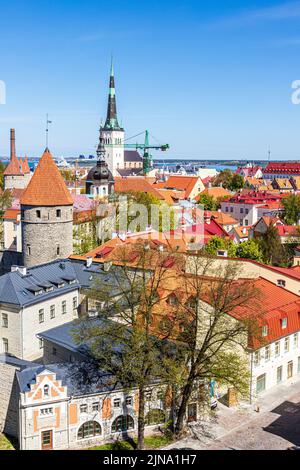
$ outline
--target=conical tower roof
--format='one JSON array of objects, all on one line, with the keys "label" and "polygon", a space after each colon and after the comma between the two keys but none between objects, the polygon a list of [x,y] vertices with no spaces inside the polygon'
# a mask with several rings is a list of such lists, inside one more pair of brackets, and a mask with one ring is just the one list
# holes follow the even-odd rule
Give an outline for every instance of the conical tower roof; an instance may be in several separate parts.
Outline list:
[{"label": "conical tower roof", "polygon": [[56,165],[48,148],[46,148],[31,179],[31,180],[23,194],[20,201],[21,205],[44,206],[56,206],[73,205],[73,200],[67,188],[64,180],[59,170]]}]

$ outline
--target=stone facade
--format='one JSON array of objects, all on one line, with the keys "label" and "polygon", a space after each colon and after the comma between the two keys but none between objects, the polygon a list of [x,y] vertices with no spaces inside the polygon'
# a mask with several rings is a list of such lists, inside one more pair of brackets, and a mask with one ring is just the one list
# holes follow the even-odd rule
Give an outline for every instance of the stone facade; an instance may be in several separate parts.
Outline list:
[{"label": "stone facade", "polygon": [[25,189],[28,185],[30,181],[31,177],[31,173],[29,171],[29,173],[17,175],[5,175],[4,178],[4,189]]},{"label": "stone facade", "polygon": [[67,258],[72,253],[73,249],[72,243],[73,237],[73,206],[52,206],[46,207],[28,206],[22,205],[21,208],[23,264],[28,267],[52,261],[61,258]]},{"label": "stone facade", "polygon": [[12,364],[8,364],[0,361],[0,378],[1,376],[0,385],[0,431],[12,436],[18,436],[19,403],[18,405],[19,397],[19,391],[17,385],[15,372],[21,368],[19,366]]}]

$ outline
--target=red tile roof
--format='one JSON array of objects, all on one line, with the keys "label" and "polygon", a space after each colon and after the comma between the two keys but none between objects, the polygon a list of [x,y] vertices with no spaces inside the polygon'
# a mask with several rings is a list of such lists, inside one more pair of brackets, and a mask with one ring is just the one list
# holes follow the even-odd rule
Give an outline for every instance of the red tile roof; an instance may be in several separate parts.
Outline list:
[{"label": "red tile roof", "polygon": [[139,177],[123,177],[125,178],[117,177],[115,179],[115,192],[123,193],[134,192],[142,192],[149,193],[161,200],[165,199],[146,178],[141,176]]},{"label": "red tile roof", "polygon": [[66,186],[63,178],[53,159],[49,149],[46,149],[40,160],[32,178],[26,189],[21,197],[20,203],[23,205],[44,206],[56,206],[73,205],[73,200]]},{"label": "red tile roof", "polygon": [[282,174],[293,174],[297,175],[298,173],[300,176],[300,163],[288,162],[280,162],[276,163],[271,161],[263,171],[264,174],[271,174],[275,173]]}]

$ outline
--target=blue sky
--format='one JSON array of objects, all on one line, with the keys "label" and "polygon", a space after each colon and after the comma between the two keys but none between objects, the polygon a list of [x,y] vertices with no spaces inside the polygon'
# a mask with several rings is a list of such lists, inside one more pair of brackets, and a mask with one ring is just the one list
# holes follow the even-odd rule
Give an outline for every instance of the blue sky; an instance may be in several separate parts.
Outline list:
[{"label": "blue sky", "polygon": [[0,155],[7,155],[9,150],[9,127],[16,127],[18,155],[40,156],[45,145],[45,116],[48,111],[51,121],[49,147],[55,155],[73,156],[95,152],[100,119],[105,117],[110,56],[114,54],[118,113],[128,138],[148,128],[158,141],[170,143],[169,158],[234,158],[257,159],[266,158],[269,144],[273,159],[300,159],[300,107],[291,103],[292,82],[300,78],[300,1],[286,2],[279,1],[191,0],[115,0],[110,2],[101,0],[17,1],[0,3],[0,80],[5,81],[7,90],[6,105],[0,105]]}]

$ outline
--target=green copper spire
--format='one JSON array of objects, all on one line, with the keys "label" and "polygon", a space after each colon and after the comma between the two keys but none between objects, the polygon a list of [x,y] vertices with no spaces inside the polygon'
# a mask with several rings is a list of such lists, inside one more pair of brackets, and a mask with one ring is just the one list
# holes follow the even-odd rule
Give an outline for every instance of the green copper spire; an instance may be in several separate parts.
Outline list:
[{"label": "green copper spire", "polygon": [[123,130],[119,125],[117,117],[116,100],[115,92],[114,69],[113,62],[113,58],[111,58],[110,78],[109,85],[109,91],[108,102],[107,115],[104,127],[104,129],[111,130]]}]

